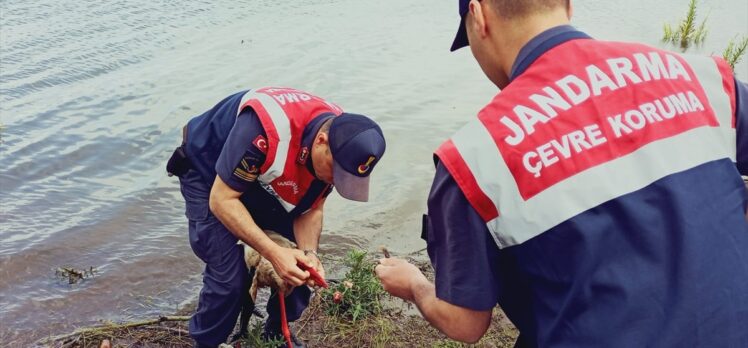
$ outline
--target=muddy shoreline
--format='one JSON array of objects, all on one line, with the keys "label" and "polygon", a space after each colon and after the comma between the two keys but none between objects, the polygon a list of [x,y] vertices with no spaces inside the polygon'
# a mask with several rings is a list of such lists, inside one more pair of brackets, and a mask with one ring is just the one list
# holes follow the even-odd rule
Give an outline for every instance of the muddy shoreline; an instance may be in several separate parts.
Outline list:
[{"label": "muddy shoreline", "polygon": [[[301,318],[291,325],[298,337],[306,342],[309,347],[333,348],[338,347],[415,347],[419,346],[438,347],[513,347],[518,333],[516,329],[498,307],[494,310],[491,325],[482,339],[474,345],[462,344],[449,339],[424,320],[413,306],[398,299],[387,296],[384,300],[387,307],[379,314],[354,323],[345,319],[328,315],[325,311],[320,296],[317,292],[313,297],[309,307]],[[98,347],[102,339],[109,339],[113,347],[166,347],[185,348],[192,347],[193,342],[188,336],[188,318],[195,310],[198,299],[194,299],[171,316],[158,318],[144,318],[140,321],[107,325],[99,327],[78,329],[90,331],[82,336],[74,333],[62,334],[56,337],[68,336],[64,339],[37,342],[40,346],[55,347]],[[431,267],[426,260],[411,259],[430,278],[434,277]],[[253,315],[250,326],[261,325],[262,318]],[[264,313],[264,302],[267,298],[260,298],[257,303],[261,313]]]}]

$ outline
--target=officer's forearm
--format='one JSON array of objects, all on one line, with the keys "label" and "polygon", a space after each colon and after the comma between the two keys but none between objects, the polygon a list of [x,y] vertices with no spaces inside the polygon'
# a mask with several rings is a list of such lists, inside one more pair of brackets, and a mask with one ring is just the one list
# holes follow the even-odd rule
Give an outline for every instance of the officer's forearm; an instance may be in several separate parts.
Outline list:
[{"label": "officer's forearm", "polygon": [[238,199],[234,200],[222,201],[211,203],[211,209],[215,216],[239,239],[267,258],[277,246],[273,241],[269,239],[262,229],[258,227],[242,203]]},{"label": "officer's forearm", "polygon": [[295,219],[294,224],[294,234],[297,244],[298,249],[303,250],[312,250],[317,251],[322,228],[323,212],[322,207],[316,208]]},{"label": "officer's forearm", "polygon": [[246,208],[239,199],[241,193],[234,191],[229,187],[217,176],[210,194],[209,205],[211,211],[226,228],[230,231],[238,238],[265,257],[268,258],[279,246],[273,242],[255,222]]},{"label": "officer's forearm", "polygon": [[491,315],[491,311],[476,311],[453,305],[436,297],[435,288],[433,284],[424,279],[413,283],[411,287],[416,305],[423,316],[428,322],[449,337],[455,340],[470,343],[475,343],[484,335],[490,323]]}]

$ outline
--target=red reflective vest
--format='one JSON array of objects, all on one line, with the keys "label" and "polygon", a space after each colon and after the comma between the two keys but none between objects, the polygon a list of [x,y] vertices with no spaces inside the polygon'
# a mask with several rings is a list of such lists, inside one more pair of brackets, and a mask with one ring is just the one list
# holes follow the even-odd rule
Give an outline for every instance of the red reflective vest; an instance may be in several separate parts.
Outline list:
[{"label": "red reflective vest", "polygon": [[[264,87],[248,91],[242,98],[237,115],[246,107],[250,107],[256,112],[267,135],[267,139],[255,139],[254,144],[266,151],[266,159],[260,170],[259,181],[263,188],[276,197],[286,210],[290,212],[297,206],[308,190],[312,182],[316,179],[309,171],[303,161],[299,161],[300,156],[311,156],[311,149],[302,148],[302,138],[305,127],[311,120],[323,113],[332,113],[339,116],[342,112],[339,107],[318,97],[296,89],[280,87]],[[316,207],[326,190],[316,199],[312,208]]]},{"label": "red reflective vest", "polygon": [[583,212],[622,195],[636,191],[664,177],[718,159],[729,158],[735,161],[736,148],[734,79],[730,68],[722,59],[682,55],[639,44],[618,43],[581,39],[566,42],[546,52],[480,111],[478,117],[441,145],[435,153],[448,170],[472,206],[481,215],[499,248],[520,244]]}]

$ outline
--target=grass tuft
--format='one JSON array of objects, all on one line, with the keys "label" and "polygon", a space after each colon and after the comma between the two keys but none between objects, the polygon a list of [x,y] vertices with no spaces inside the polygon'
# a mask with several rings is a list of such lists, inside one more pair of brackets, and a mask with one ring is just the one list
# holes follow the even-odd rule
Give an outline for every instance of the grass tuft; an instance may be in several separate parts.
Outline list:
[{"label": "grass tuft", "polygon": [[247,335],[247,337],[242,339],[238,341],[241,347],[262,348],[275,348],[280,346],[284,344],[285,342],[283,338],[270,339],[268,340],[263,339],[262,335],[264,330],[264,322],[260,320],[254,322],[254,324],[250,325]]}]

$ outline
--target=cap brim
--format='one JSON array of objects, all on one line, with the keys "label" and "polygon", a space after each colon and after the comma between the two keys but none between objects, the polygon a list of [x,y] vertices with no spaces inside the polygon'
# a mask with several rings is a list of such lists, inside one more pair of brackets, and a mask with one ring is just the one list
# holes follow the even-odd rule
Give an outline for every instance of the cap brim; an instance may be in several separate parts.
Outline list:
[{"label": "cap brim", "polygon": [[451,47],[450,51],[454,51],[461,48],[469,45],[465,25],[465,16],[462,16],[456,36]]},{"label": "cap brim", "polygon": [[369,184],[370,176],[360,177],[349,173],[340,166],[337,162],[333,161],[333,183],[335,188],[341,196],[347,199],[362,202],[368,202]]}]

